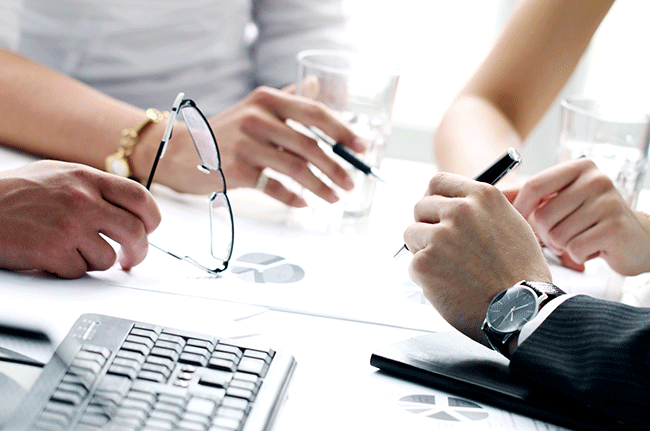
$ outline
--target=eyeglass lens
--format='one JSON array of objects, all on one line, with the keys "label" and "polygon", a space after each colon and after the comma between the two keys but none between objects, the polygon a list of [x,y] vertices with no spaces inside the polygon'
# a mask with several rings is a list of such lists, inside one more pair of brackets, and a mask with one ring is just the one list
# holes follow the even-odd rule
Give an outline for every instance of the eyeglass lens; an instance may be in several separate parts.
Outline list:
[{"label": "eyeglass lens", "polygon": [[231,211],[227,196],[222,192],[213,194],[210,203],[211,254],[216,259],[226,262],[230,259],[232,253],[233,239],[233,224]]},{"label": "eyeglass lens", "polygon": [[213,134],[208,125],[203,115],[193,106],[187,105],[182,107],[180,111],[184,119],[201,160],[206,167],[213,170],[220,170],[220,157]]}]

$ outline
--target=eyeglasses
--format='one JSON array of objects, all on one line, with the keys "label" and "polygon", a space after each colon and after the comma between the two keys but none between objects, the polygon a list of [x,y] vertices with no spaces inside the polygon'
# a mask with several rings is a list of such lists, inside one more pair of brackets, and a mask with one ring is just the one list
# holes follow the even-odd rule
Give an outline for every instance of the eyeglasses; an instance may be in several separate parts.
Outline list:
[{"label": "eyeglasses", "polygon": [[196,167],[201,171],[207,174],[214,171],[219,173],[222,184],[222,191],[212,193],[208,199],[209,213],[210,253],[213,260],[209,262],[204,260],[199,261],[189,256],[170,252],[154,244],[151,245],[177,259],[186,261],[212,274],[217,274],[227,269],[231,257],[234,237],[234,224],[231,206],[226,193],[226,182],[221,166],[220,157],[217,143],[212,130],[206,118],[191,99],[184,99],[184,93],[179,93],[175,100],[170,113],[168,123],[157,153],[146,185],[147,190],[151,186],[158,163],[165,153],[178,113],[180,112],[192,139],[202,164]]}]

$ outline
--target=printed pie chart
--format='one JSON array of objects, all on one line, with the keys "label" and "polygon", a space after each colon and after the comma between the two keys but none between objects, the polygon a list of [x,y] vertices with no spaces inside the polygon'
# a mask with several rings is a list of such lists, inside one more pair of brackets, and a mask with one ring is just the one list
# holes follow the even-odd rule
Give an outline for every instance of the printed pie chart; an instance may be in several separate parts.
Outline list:
[{"label": "printed pie chart", "polygon": [[439,420],[454,422],[468,422],[486,419],[490,414],[478,404],[465,399],[454,397],[449,397],[442,395],[408,395],[399,399],[399,405],[406,410],[417,415]]}]

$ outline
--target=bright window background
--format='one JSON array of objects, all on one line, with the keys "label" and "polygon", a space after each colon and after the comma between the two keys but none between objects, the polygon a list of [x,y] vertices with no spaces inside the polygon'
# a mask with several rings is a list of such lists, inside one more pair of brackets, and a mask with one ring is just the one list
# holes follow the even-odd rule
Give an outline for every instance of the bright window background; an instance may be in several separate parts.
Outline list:
[{"label": "bright window background", "polygon": [[[487,55],[517,0],[347,0],[346,6],[352,15],[352,31],[360,50],[378,52],[392,59],[400,69],[401,75],[394,113],[394,128],[387,152],[390,156],[421,160],[432,160],[431,137],[442,115],[457,93]],[[597,32],[587,54],[562,95],[585,95],[593,97],[624,96],[645,102],[650,94],[650,55],[646,52],[650,44],[650,29],[646,23],[650,14],[650,0],[617,0]],[[522,167],[530,173],[554,164],[559,123],[558,100],[529,139]]]},{"label": "bright window background", "polygon": [[360,51],[380,54],[393,60],[400,71],[400,80],[395,105],[393,135],[387,151],[389,155],[420,160],[432,160],[431,138],[434,130],[445,110],[491,48],[501,24],[499,16],[503,14],[503,0],[455,0],[451,1],[429,0],[348,0],[346,5],[352,17],[352,34]]}]

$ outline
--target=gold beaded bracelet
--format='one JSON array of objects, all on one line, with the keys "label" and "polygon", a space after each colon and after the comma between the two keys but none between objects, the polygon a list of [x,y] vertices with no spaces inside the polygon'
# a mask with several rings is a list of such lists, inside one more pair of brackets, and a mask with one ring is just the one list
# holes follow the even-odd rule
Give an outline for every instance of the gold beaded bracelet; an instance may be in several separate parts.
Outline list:
[{"label": "gold beaded bracelet", "polygon": [[107,156],[105,163],[105,168],[107,172],[127,178],[131,176],[131,170],[128,158],[133,152],[135,145],[138,143],[140,135],[147,126],[152,123],[158,123],[168,118],[169,112],[161,112],[152,108],[146,109],[146,119],[134,129],[123,129],[120,141],[120,146],[116,153]]}]

